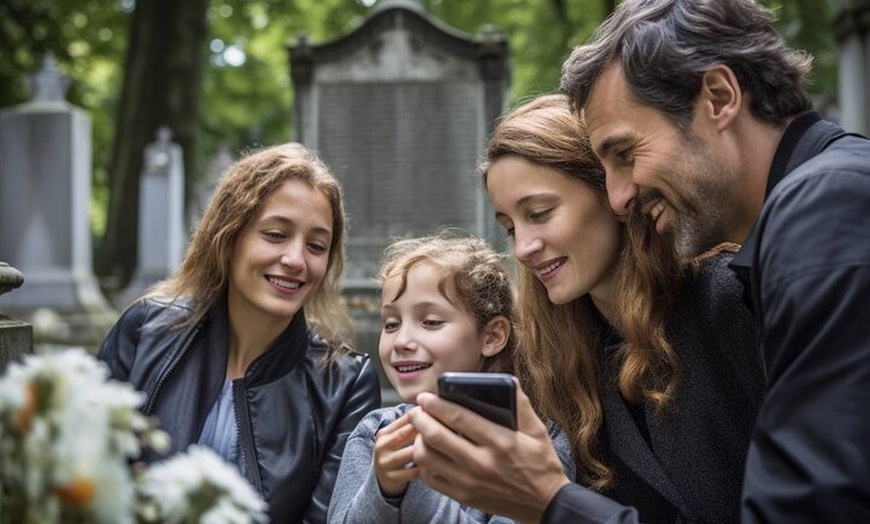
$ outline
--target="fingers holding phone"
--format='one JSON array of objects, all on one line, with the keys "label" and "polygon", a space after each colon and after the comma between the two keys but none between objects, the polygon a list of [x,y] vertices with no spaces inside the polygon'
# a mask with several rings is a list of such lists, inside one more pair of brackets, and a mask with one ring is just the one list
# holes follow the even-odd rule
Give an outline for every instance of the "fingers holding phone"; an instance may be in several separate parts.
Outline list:
[{"label": "fingers holding phone", "polygon": [[373,464],[380,489],[385,496],[394,497],[402,495],[407,488],[408,483],[419,475],[419,470],[413,463],[413,442],[418,432],[410,422],[408,413],[378,431],[375,442]]},{"label": "fingers holding phone", "polygon": [[514,382],[516,389],[512,398],[516,412],[514,432],[471,414],[474,407],[463,408],[430,394],[421,394],[418,398],[419,407],[409,413],[419,433],[415,446],[415,458],[421,470],[421,477],[431,487],[467,505],[520,520],[539,520],[548,503],[562,485],[570,482],[551,442],[545,425],[533,410],[527,398]]}]

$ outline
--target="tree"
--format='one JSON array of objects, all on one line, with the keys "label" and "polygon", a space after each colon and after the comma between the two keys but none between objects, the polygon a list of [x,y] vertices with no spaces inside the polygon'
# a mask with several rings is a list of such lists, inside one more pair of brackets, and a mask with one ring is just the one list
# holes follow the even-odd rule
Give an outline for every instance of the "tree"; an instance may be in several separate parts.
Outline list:
[{"label": "tree", "polygon": [[114,140],[108,172],[109,197],[106,230],[95,259],[95,272],[99,275],[114,275],[124,284],[131,277],[137,258],[139,178],[143,163],[143,151],[146,144],[154,140],[159,126],[168,126],[185,153],[185,172],[192,172],[196,155],[196,145],[200,122],[199,118],[202,79],[206,56],[207,27],[206,18],[207,0],[137,0],[131,19],[121,98],[116,119]]},{"label": "tree", "polygon": [[[308,33],[312,42],[322,43],[352,30],[367,14],[376,0],[4,0],[0,1],[0,107],[27,101],[26,77],[37,70],[46,51],[54,52],[62,72],[74,80],[67,99],[89,111],[94,125],[94,204],[92,208],[96,274],[117,276],[119,286],[130,277],[137,259],[138,197],[143,146],[154,139],[159,125],[168,125],[184,148],[188,188],[193,186],[210,157],[223,145],[235,152],[292,138],[292,97],[286,47],[300,31]],[[558,88],[561,65],[573,45],[586,40],[617,2],[613,0],[494,0],[467,2],[448,0],[420,0],[426,10],[443,22],[468,33],[477,33],[485,24],[494,24],[510,36],[513,74],[510,103]],[[811,89],[814,95],[832,97],[836,90],[837,50],[830,33],[833,14],[832,2],[812,0],[763,0],[779,14],[779,26],[791,44],[811,51],[817,58]]]}]

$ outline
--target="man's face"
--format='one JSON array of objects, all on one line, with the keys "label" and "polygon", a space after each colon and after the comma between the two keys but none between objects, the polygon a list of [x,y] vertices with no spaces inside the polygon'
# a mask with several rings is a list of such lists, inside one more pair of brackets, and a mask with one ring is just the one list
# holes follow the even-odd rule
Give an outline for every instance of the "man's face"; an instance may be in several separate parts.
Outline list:
[{"label": "man's face", "polygon": [[636,207],[655,222],[658,233],[672,232],[680,256],[690,258],[728,238],[732,217],[728,217],[729,204],[735,196],[736,177],[713,148],[695,130],[695,121],[687,135],[656,109],[637,103],[630,92],[620,66],[614,65],[605,70],[595,84],[584,109],[584,114],[592,146],[605,167],[608,196],[611,205],[616,213],[623,214]]}]

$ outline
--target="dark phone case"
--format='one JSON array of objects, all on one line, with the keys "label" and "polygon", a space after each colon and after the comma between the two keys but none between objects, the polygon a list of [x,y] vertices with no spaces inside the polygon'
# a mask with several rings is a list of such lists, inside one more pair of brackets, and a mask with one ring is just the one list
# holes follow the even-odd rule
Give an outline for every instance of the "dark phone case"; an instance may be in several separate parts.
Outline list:
[{"label": "dark phone case", "polygon": [[492,421],[516,431],[516,388],[512,375],[500,373],[477,373],[445,372],[440,375],[438,379],[439,396],[469,409]]}]

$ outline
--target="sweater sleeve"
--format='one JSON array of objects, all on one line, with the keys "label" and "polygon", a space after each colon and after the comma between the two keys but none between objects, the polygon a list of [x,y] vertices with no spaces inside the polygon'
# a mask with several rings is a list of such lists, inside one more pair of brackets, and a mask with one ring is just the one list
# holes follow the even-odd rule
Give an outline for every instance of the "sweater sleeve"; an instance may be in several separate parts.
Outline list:
[{"label": "sweater sleeve", "polygon": [[576,467],[573,455],[571,444],[566,432],[561,426],[551,422],[548,425],[548,430],[555,450],[563,466],[566,476],[573,481],[576,477]]},{"label": "sweater sleeve", "polygon": [[336,483],[329,509],[327,521],[331,524],[379,523],[390,524],[399,522],[399,508],[386,501],[381,493],[372,465],[376,432],[398,417],[395,408],[384,408],[372,412],[365,416],[348,439],[340,466]]},{"label": "sweater sleeve", "polygon": [[433,524],[440,523],[467,524],[509,524],[515,522],[504,517],[487,515],[476,509],[464,507],[454,500],[428,487],[418,479],[410,483],[398,506],[386,500],[382,494],[372,465],[375,439],[378,430],[400,417],[407,409],[407,405],[396,408],[384,408],[371,413],[363,419],[348,440],[328,514],[328,524]]}]

